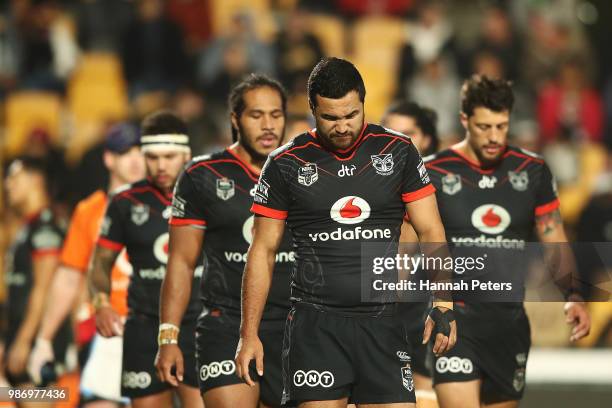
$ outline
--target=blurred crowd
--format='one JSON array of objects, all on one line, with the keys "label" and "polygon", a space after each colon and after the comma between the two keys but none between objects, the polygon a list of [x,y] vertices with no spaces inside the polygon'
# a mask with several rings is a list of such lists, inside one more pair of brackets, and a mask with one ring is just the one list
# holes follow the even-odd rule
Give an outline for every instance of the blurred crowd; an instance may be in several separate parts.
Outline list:
[{"label": "blurred crowd", "polygon": [[[543,154],[558,180],[562,213],[573,240],[595,242],[612,241],[612,53],[606,38],[612,18],[612,4],[607,1],[558,0],[493,1],[377,0],[11,0],[0,3],[0,146],[4,166],[13,156],[24,155],[47,159],[54,209],[66,220],[76,202],[109,183],[102,163],[103,135],[115,122],[127,120],[137,122],[152,111],[165,106],[178,112],[189,124],[193,155],[209,152],[232,142],[226,103],[229,88],[249,72],[264,72],[280,80],[290,93],[287,135],[292,136],[313,125],[305,96],[308,73],[322,56],[333,55],[351,59],[363,73],[368,93],[365,116],[376,123],[392,101],[404,97],[437,110],[441,147],[449,146],[463,137],[459,117],[459,92],[462,81],[474,73],[512,79],[517,101],[511,124],[512,143]],[[10,213],[4,209],[1,245],[6,245],[12,226]],[[611,334],[592,343],[612,344]]]}]

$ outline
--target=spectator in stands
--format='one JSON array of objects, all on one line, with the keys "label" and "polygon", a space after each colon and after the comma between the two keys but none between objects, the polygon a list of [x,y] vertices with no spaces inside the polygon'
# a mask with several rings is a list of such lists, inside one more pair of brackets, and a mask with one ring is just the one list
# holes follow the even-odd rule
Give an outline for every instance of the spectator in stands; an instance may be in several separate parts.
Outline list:
[{"label": "spectator in stands", "polygon": [[[521,55],[521,43],[514,29],[508,13],[501,6],[491,6],[484,12],[481,23],[480,34],[475,43],[474,47],[468,52],[469,60],[476,61],[484,55],[493,56],[501,63],[502,67],[503,77],[508,79],[515,80],[518,76],[518,66],[519,60],[516,56]],[[461,68],[470,65],[458,64],[459,73],[463,77],[467,77],[473,73]]]},{"label": "spectator in stands", "polygon": [[132,18],[133,3],[122,0],[89,0],[85,1],[79,1],[73,10],[77,20],[78,32],[78,39],[80,47],[85,50],[114,52],[121,48],[121,36]]},{"label": "spectator in stands", "polygon": [[139,0],[137,4],[137,16],[129,25],[123,34],[121,55],[125,76],[129,83],[131,97],[136,97],[143,93],[150,92],[173,92],[178,85],[188,77],[188,66],[185,55],[182,34],[178,26],[164,15],[164,2],[160,0]]},{"label": "spectator in stands", "polygon": [[408,91],[409,99],[417,101],[425,106],[430,106],[434,107],[438,115],[438,128],[441,148],[445,147],[457,140],[458,134],[457,132],[458,128],[457,113],[459,108],[459,96],[460,84],[452,69],[449,68],[449,63],[447,59],[441,57],[437,57],[423,65],[420,71],[408,85]]},{"label": "spectator in stands", "polygon": [[233,18],[226,35],[216,38],[204,51],[200,57],[198,70],[198,79],[200,83],[206,90],[212,101],[219,105],[225,105],[227,96],[232,86],[241,80],[243,76],[251,72],[264,73],[274,76],[276,72],[272,47],[258,40],[253,25],[252,17],[246,13],[238,13]]},{"label": "spectator in stands", "polygon": [[544,142],[548,143],[557,139],[564,133],[573,141],[583,141],[600,142],[602,138],[604,114],[601,96],[588,82],[583,66],[583,61],[579,58],[573,57],[568,59],[560,65],[556,80],[543,88],[539,94],[537,105],[538,117],[541,134]]},{"label": "spectator in stands", "polygon": [[311,70],[324,55],[321,45],[317,37],[308,31],[308,22],[306,12],[298,9],[290,13],[284,25],[284,29],[278,34],[275,44],[276,56],[278,67],[278,77],[290,93],[302,92],[307,88],[306,83]]},{"label": "spectator in stands", "polygon": [[[418,19],[415,24],[410,24],[408,32],[408,41],[402,48],[400,52],[400,61],[398,71],[398,79],[400,84],[404,84],[412,79],[413,76],[421,65],[429,62],[437,58],[444,53],[449,54],[456,58],[455,45],[453,27],[446,14],[446,10],[444,6],[440,1],[433,0],[423,1],[418,11]],[[406,96],[403,89],[399,89],[396,95],[400,98]]]},{"label": "spectator in stands", "polygon": [[216,142],[219,137],[220,131],[220,126],[214,119],[219,116],[212,112],[207,102],[200,94],[193,90],[188,88],[183,88],[175,96],[173,102],[173,109],[186,123],[188,127],[189,140],[191,151],[193,156],[201,155],[209,152],[209,147]]}]

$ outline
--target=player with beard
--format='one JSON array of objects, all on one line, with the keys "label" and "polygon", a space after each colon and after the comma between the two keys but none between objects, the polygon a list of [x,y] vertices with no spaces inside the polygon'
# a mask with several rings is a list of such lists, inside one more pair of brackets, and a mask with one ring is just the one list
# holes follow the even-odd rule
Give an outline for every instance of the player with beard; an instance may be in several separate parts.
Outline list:
[{"label": "player with beard", "polygon": [[[485,248],[507,248],[513,244],[524,244],[531,238],[534,231],[539,241],[558,251],[561,266],[556,277],[572,278],[569,268],[573,262],[559,212],[559,202],[550,170],[541,157],[533,153],[507,145],[508,130],[514,99],[510,84],[503,80],[492,80],[478,75],[464,83],[461,94],[461,122],[466,131],[465,140],[427,159],[426,166],[436,189],[440,211],[447,235],[455,244],[457,250],[472,251],[481,242],[486,242]],[[463,302],[456,300],[455,311],[461,329],[456,347],[446,356],[436,358],[434,373],[434,385],[441,408],[474,408],[481,407],[516,408],[524,390],[526,367],[530,344],[530,327],[522,302],[513,298],[506,302],[500,300],[501,294],[496,294],[495,302],[482,303],[482,298],[464,298]],[[573,326],[571,340],[575,341],[589,334],[590,321],[585,306],[580,300],[579,291],[570,283],[558,280],[568,300],[564,308],[568,323]],[[520,279],[527,266],[523,261],[527,258],[519,245],[511,252],[512,262],[505,258],[495,263],[495,275]],[[487,262],[495,262],[490,255]],[[525,285],[519,282],[520,289]]]},{"label": "player with beard", "polygon": [[[142,122],[140,144],[144,154],[147,178],[118,190],[110,200],[100,231],[97,248],[94,254],[89,279],[93,305],[96,309],[96,327],[103,337],[123,336],[122,394],[131,398],[134,408],[156,406],[172,406],[173,395],[171,386],[156,377],[154,361],[158,346],[155,339],[159,322],[159,294],[167,263],[168,231],[167,223],[171,212],[172,191],[180,171],[190,159],[189,139],[185,122],[169,111],[160,111],[147,116]],[[184,298],[189,307],[181,324],[186,333],[178,339],[184,349],[187,368],[184,382],[176,388],[183,407],[203,407],[198,393],[195,366],[195,348],[193,335],[195,319],[200,307],[195,294],[187,293]],[[109,303],[111,269],[119,254],[125,248],[133,268],[128,293],[128,316],[124,326],[123,321]]]},{"label": "player with beard", "polygon": [[[300,407],[345,407],[349,402],[368,407],[414,407],[415,398],[410,359],[410,346],[395,299],[363,301],[361,284],[363,245],[370,243],[384,244],[385,254],[392,253],[397,247],[403,216],[407,210],[420,239],[441,249],[445,248],[444,230],[438,214],[434,192],[419,154],[408,137],[364,121],[365,88],[361,75],[350,61],[326,57],[315,66],[308,81],[309,102],[317,128],[302,134],[270,155],[262,171],[252,209],[256,216],[253,243],[250,247],[243,285],[241,336],[236,358],[238,374],[252,385],[250,364],[254,360],[259,375],[266,375],[265,352],[258,334],[260,322],[273,276],[274,258],[287,224],[291,230],[296,251],[296,264],[291,283],[293,307],[287,319],[283,358],[284,399],[297,401]],[[443,353],[454,346],[456,327],[448,298],[436,297],[431,315],[426,324],[424,340],[435,337],[434,353]]]},{"label": "player with beard", "polygon": [[[432,383],[432,359],[431,348],[429,344],[422,344],[423,323],[430,308],[429,302],[425,301],[418,302],[416,296],[415,299],[406,299],[403,312],[409,337],[413,347],[412,365],[417,401],[417,405],[421,408],[432,408],[437,407],[436,397]],[[401,100],[392,104],[387,110],[380,123],[385,127],[397,131],[409,137],[423,157],[437,152],[439,142],[436,125],[437,119],[436,113],[431,109],[406,100]],[[407,218],[402,225],[400,240],[401,246],[399,251],[411,255],[420,252],[417,235]],[[426,273],[421,269],[409,278],[416,283],[420,279],[426,279]]]},{"label": "player with beard", "polygon": [[[91,256],[95,247],[105,210],[108,203],[108,194],[104,190],[99,190],[77,204],[62,249],[59,266],[54,275],[36,342],[31,354],[28,369],[32,377],[39,384],[41,369],[44,364],[55,360],[51,345],[62,322],[69,316],[82,293]],[[90,305],[88,301],[83,301],[79,306],[79,323],[76,329],[76,340],[81,349],[79,354],[81,371],[81,404],[87,408],[115,408],[121,399],[120,387],[122,339],[107,339],[95,334],[95,316],[89,311]],[[138,130],[135,126],[125,123],[116,125],[110,128],[105,138],[103,159],[105,167],[109,172],[109,191],[113,191],[124,185],[142,179],[145,173],[143,156],[140,151]],[[111,277],[112,284],[110,302],[116,312],[122,317],[127,316],[127,284],[132,270],[124,251],[114,266]],[[87,310],[87,318],[81,319],[83,308]],[[105,377],[99,377],[100,369],[105,371]]]},{"label": "player with beard", "polygon": [[[234,357],[239,338],[240,310],[240,288],[248,249],[252,239],[253,217],[249,211],[260,170],[269,153],[278,147],[284,135],[286,106],[286,94],[279,83],[262,75],[251,75],[234,88],[229,97],[232,131],[235,143],[219,153],[196,158],[188,165],[178,181],[174,197],[170,233],[169,269],[163,284],[161,304],[160,347],[156,364],[160,378],[173,384],[181,383],[185,366],[182,355],[183,350],[175,344],[179,334],[178,325],[184,312],[194,269],[203,251],[204,269],[200,291],[204,309],[198,320],[196,336],[199,380],[202,397],[207,408],[274,406],[280,406],[282,390],[281,357],[284,323],[289,307],[289,275],[294,261],[290,238],[285,236],[276,257],[275,277],[259,334],[262,340],[268,369],[251,388],[235,375]],[[176,367],[176,376],[172,371]]]}]

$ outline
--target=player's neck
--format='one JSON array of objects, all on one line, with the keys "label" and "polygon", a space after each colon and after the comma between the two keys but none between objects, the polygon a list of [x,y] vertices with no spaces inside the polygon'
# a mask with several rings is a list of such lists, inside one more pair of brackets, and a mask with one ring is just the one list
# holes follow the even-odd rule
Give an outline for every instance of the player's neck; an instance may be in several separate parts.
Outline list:
[{"label": "player's neck", "polygon": [[29,220],[46,208],[49,206],[49,201],[45,194],[37,192],[32,192],[18,210],[23,216],[25,218]]},{"label": "player's neck", "polygon": [[265,159],[258,158],[253,155],[241,144],[237,142],[233,144],[228,149],[235,154],[241,161],[248,165],[251,169],[257,173],[261,172],[261,170],[265,162]]},{"label": "player's neck", "polygon": [[482,168],[483,164],[479,158],[476,153],[469,144],[465,138],[464,140],[450,147],[461,154],[469,160],[475,164],[476,164]]},{"label": "player's neck", "polygon": [[117,189],[123,185],[128,184],[125,180],[121,179],[115,175],[111,173],[110,175],[108,188],[108,192],[111,192]]}]

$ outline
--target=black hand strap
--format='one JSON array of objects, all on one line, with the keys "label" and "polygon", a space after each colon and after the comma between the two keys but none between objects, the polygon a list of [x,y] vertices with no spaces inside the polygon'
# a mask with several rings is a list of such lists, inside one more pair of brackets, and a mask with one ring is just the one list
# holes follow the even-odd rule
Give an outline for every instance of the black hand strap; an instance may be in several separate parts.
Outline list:
[{"label": "black hand strap", "polygon": [[450,323],[456,320],[455,318],[453,310],[441,311],[439,307],[435,307],[430,311],[429,317],[435,322],[434,333],[436,334],[440,333],[446,336],[450,336]]}]

